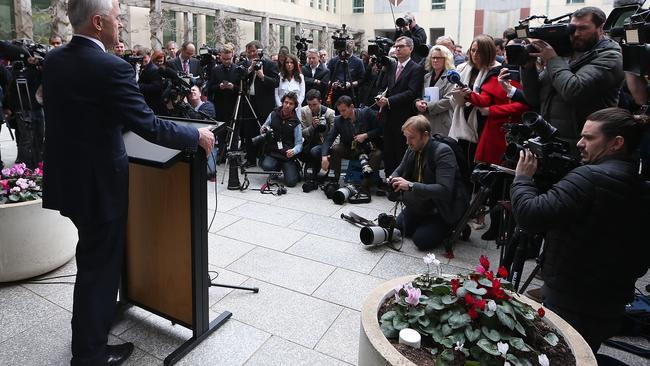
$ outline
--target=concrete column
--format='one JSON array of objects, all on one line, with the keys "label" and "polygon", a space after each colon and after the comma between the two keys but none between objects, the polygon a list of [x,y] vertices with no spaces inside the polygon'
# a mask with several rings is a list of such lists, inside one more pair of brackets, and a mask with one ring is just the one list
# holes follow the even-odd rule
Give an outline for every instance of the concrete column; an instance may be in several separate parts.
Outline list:
[{"label": "concrete column", "polygon": [[[197,32],[196,37],[197,43],[197,47],[199,47],[206,43],[206,17],[204,14],[201,14],[197,15]],[[214,45],[209,45],[210,47],[214,47]]]},{"label": "concrete column", "polygon": [[265,48],[269,48],[270,44],[270,25],[269,18],[267,15],[266,17],[262,17],[261,22],[261,37],[260,41]]},{"label": "concrete column", "polygon": [[183,40],[186,41],[190,41],[194,42],[193,27],[193,14],[188,12],[184,12],[186,13],[183,13],[184,22],[183,33]]},{"label": "concrete column", "polygon": [[163,18],[161,4],[161,0],[151,0],[150,3],[149,21],[150,35],[151,48],[158,51],[162,49],[163,35]]},{"label": "concrete column", "polygon": [[175,28],[176,36],[176,41],[179,47],[185,41],[184,36],[184,27],[185,23],[184,18],[184,13],[182,12],[177,12],[175,13],[176,23],[176,30]]},{"label": "concrete column", "polygon": [[215,34],[214,36],[216,45],[223,45],[224,43],[224,31],[223,14],[222,10],[218,9],[215,10],[214,18],[214,22],[213,26]]},{"label": "concrete column", "polygon": [[33,26],[32,19],[31,0],[14,0],[14,14],[16,34],[16,38],[20,39],[24,38],[33,39]]},{"label": "concrete column", "polygon": [[329,28],[328,26],[324,26],[319,32],[318,48],[321,49],[327,49],[329,54],[328,44],[329,44],[328,40],[329,34]]},{"label": "concrete column", "polygon": [[130,6],[124,3],[120,3],[119,5],[121,17],[122,28],[120,28],[119,35],[120,39],[125,43],[125,49],[130,49],[132,45],[131,38],[130,10]]}]

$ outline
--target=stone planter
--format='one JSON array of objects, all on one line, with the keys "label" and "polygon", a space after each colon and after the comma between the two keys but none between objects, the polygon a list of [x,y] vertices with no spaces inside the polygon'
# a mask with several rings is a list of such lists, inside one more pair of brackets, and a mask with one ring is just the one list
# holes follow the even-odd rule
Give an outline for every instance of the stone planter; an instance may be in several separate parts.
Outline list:
[{"label": "stone planter", "polygon": [[15,281],[36,276],[48,272],[61,266],[70,260],[75,254],[75,250],[78,238],[77,230],[69,219],[60,215],[57,211],[42,209],[42,199],[32,201],[0,205],[0,282]]},{"label": "stone planter", "polygon": [[[385,282],[373,290],[364,302],[361,311],[361,318],[358,366],[400,365],[407,366],[417,366],[400,353],[399,353],[385,337],[380,328],[377,315],[380,307],[386,299],[394,295],[394,288],[398,286],[412,281],[417,276],[406,276]],[[597,366],[596,360],[590,348],[577,331],[550,310],[546,309],[546,313],[543,319],[550,324],[565,338],[575,357],[577,366]],[[536,308],[542,305],[524,296],[521,296],[517,299]]]}]

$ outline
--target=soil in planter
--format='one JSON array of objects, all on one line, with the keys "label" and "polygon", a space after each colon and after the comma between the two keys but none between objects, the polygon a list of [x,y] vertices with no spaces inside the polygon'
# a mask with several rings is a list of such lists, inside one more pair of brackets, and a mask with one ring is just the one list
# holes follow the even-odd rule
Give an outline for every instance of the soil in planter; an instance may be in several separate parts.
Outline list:
[{"label": "soil in planter", "polygon": [[[551,365],[575,366],[576,362],[573,354],[564,337],[542,320],[537,317],[534,322],[539,332],[530,334],[525,339],[526,343],[547,356]],[[405,357],[418,366],[435,366],[435,358],[431,355],[430,350],[434,345],[431,338],[422,336],[422,348],[418,349],[408,346],[400,344],[397,339],[389,339],[390,343]],[[388,312],[394,305],[395,301],[394,297],[389,297],[380,307],[378,314],[378,321],[384,313]],[[557,335],[559,339],[558,343],[554,346],[549,345],[538,333],[545,334],[552,331]],[[510,346],[509,352],[520,358],[524,358],[524,354]],[[466,361],[457,359],[450,366],[464,365]],[[539,364],[536,355],[533,359],[529,359],[533,365]]]}]

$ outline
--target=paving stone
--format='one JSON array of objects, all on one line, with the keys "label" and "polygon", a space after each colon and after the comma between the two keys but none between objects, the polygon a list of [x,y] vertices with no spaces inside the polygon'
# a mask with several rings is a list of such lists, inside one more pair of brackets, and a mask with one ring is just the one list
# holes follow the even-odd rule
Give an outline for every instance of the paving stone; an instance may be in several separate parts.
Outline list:
[{"label": "paving stone", "polygon": [[320,287],[314,292],[313,296],[344,306],[357,310],[360,310],[363,302],[370,292],[381,283],[385,282],[385,279],[375,277],[339,268],[334,271]]},{"label": "paving stone", "polygon": [[325,263],[359,272],[369,273],[374,267],[385,253],[385,251],[376,247],[369,247],[356,243],[352,243],[311,234],[308,234],[287,250],[286,252]]},{"label": "paving stone", "polygon": [[[216,271],[218,275],[212,282],[214,283],[230,285],[240,285],[249,278],[248,277],[215,266],[209,265],[209,271]],[[211,286],[209,289],[209,305],[212,306],[224,297],[233,290],[228,288],[215,286]],[[216,274],[214,273],[209,273],[210,278],[214,278]]]},{"label": "paving stone", "polygon": [[218,212],[226,212],[234,208],[247,202],[246,200],[239,197],[234,197],[229,195],[223,194],[221,190],[218,190],[218,194],[215,201],[214,191],[208,193],[208,210],[215,210],[215,202],[216,204]]},{"label": "paving stone", "polygon": [[218,232],[219,235],[246,242],[252,244],[263,246],[268,248],[282,251],[288,248],[306,234],[290,228],[284,228],[277,226],[248,219],[243,219]]},{"label": "paving stone", "polygon": [[[276,202],[280,199],[280,197],[272,194],[263,194],[258,191],[252,190],[253,187],[259,189],[263,181],[258,184],[251,183],[249,189],[243,191],[235,190],[226,190],[226,184],[219,186],[220,190],[218,188],[218,197],[227,196],[242,200],[251,201],[269,204]],[[296,196],[287,194],[282,197],[291,196]]]},{"label": "paving stone", "polygon": [[341,206],[334,204],[332,200],[328,200],[320,189],[309,193],[300,192],[300,194],[294,195],[288,195],[284,196],[275,203],[278,206],[310,213],[320,215],[328,216],[333,214],[339,210]]},{"label": "paving stone", "polygon": [[49,318],[69,314],[69,312],[27,289],[19,286],[12,286],[8,287],[0,287],[0,343],[36,325],[47,322]]},{"label": "paving stone", "polygon": [[184,365],[199,366],[204,365],[208,366],[219,365],[241,365],[272,336],[270,334],[237,321],[238,320],[230,319],[225,323],[200,344],[180,361],[177,365]]},{"label": "paving stone", "polygon": [[172,325],[170,321],[153,314],[152,315],[140,321],[135,325],[120,335],[120,338],[133,343],[137,347],[151,354],[157,358],[162,359],[166,357],[187,340],[192,337],[192,331],[180,325]]},{"label": "paving stone", "polygon": [[250,279],[243,284],[247,286],[256,286],[260,288],[260,292],[255,294],[241,291],[233,291],[211,308],[215,311],[220,312],[227,310],[232,312],[234,318],[257,328],[312,349],[342,311],[340,306],[296,292],[254,279]]},{"label": "paving stone", "polygon": [[322,354],[318,352],[299,345],[276,336],[272,336],[245,364],[247,366],[282,366],[286,365],[299,366],[303,365],[308,366],[316,365],[323,366],[331,366],[346,365],[345,363]]},{"label": "paving stone", "polygon": [[341,218],[341,214],[349,215],[350,211],[354,213],[369,220],[374,220],[382,213],[386,213],[386,211],[373,207],[369,207],[366,205],[358,205],[348,205],[338,206],[342,207],[330,216],[339,219]]},{"label": "paving stone", "polygon": [[358,358],[358,351],[360,331],[360,312],[348,309],[344,309],[341,314],[320,341],[315,348],[318,351],[357,366]]},{"label": "paving stone", "polygon": [[151,313],[139,307],[135,306],[130,306],[125,310],[119,314],[115,320],[110,332],[115,336],[118,336],[137,324],[138,324],[151,315]]},{"label": "paving stone", "polygon": [[281,226],[288,226],[304,215],[305,212],[279,207],[275,204],[271,205],[254,202],[250,202],[228,211],[229,213],[237,216],[244,217],[258,221]]},{"label": "paving stone", "polygon": [[[71,312],[72,311],[74,283],[76,279],[76,261],[74,258],[61,267],[55,270],[35,278],[32,280],[37,280],[59,276],[65,276],[72,275],[72,277],[64,277],[45,281],[41,284],[30,284],[26,283],[22,286],[61,307]],[[45,283],[47,282],[69,282],[65,284]]]},{"label": "paving stone", "polygon": [[208,233],[208,262],[213,265],[221,267],[225,267],[251,250],[256,247],[254,245],[230,238],[224,236]]},{"label": "paving stone", "polygon": [[208,226],[212,221],[212,226],[209,227],[209,233],[215,233],[220,230],[241,219],[241,217],[230,214],[217,211],[216,215],[214,210],[208,209]]},{"label": "paving stone", "polygon": [[307,294],[311,294],[331,274],[335,267],[292,255],[258,247],[242,257],[229,266],[228,269],[258,279]]},{"label": "paving stone", "polygon": [[336,219],[331,217],[327,217],[311,214],[307,214],[289,226],[291,228],[319,235],[335,239],[356,243],[360,243],[359,235],[360,231],[360,228],[351,224],[347,223],[341,219]]},{"label": "paving stone", "polygon": [[[427,271],[427,267],[421,257],[419,258],[401,254],[387,252],[370,274],[374,276],[389,279],[409,275],[417,275],[425,273]],[[466,269],[450,265],[442,264],[441,267],[443,273],[450,274],[467,273],[470,272]]]}]

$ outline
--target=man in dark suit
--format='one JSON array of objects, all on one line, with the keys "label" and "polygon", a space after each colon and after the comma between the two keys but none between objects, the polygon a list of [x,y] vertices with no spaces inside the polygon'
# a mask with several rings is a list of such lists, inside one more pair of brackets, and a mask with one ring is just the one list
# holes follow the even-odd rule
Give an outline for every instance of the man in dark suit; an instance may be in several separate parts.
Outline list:
[{"label": "man in dark suit", "polygon": [[200,61],[192,56],[194,55],[196,50],[194,45],[191,41],[187,41],[182,44],[181,49],[179,55],[171,60],[167,63],[168,67],[172,68],[178,72],[188,75],[199,76],[201,72]]},{"label": "man in dark suit", "polygon": [[[310,89],[315,89],[319,91],[321,96],[325,95],[327,91],[327,84],[329,80],[329,73],[326,67],[319,62],[318,51],[315,49],[311,49],[307,51],[307,64],[302,66],[302,73],[305,79],[305,89],[307,93]],[[307,99],[306,97],[302,105],[307,105]]]},{"label": "man in dark suit", "polygon": [[[362,60],[352,54],[354,42],[348,40],[345,52],[339,52],[338,55],[329,60],[327,67],[329,74],[329,87],[324,98],[329,107],[333,108],[335,104],[342,95],[347,95],[353,98],[355,105],[359,105],[358,101],[359,97],[359,87],[365,74],[365,70]],[[332,96],[328,95],[331,89]]]},{"label": "man in dark suit", "polygon": [[208,128],[197,129],[181,126],[157,118],[147,105],[136,84],[133,68],[123,60],[104,51],[117,43],[120,13],[117,0],[110,3],[85,0],[69,0],[68,15],[75,35],[69,43],[48,53],[43,68],[43,86],[47,123],[43,207],[56,210],[70,218],[78,230],[79,239],[76,252],[77,269],[72,318],[72,365],[119,365],[127,359],[133,350],[133,343],[107,346],[107,337],[115,314],[117,293],[124,253],[128,204],[128,160],[122,136],[124,128],[133,131],[148,140],[175,149],[197,150],[197,144],[209,152],[214,144],[214,136]]},{"label": "man in dark suit", "polygon": [[384,139],[384,150],[383,155],[385,172],[388,177],[398,166],[406,150],[406,141],[401,131],[401,127],[407,119],[417,113],[414,104],[415,99],[419,97],[422,91],[424,75],[424,69],[410,58],[413,47],[413,41],[407,37],[401,37],[396,40],[394,45],[398,62],[391,65],[387,68],[388,86],[385,96],[379,99],[377,104],[380,108]]},{"label": "man in dark suit", "polygon": [[158,71],[158,67],[151,61],[151,49],[141,49],[137,54],[143,56],[142,66],[140,70],[140,75],[138,79],[138,85],[143,95],[148,106],[153,110],[155,114],[160,115],[162,114],[164,110],[162,104],[162,94],[163,80]]},{"label": "man in dark suit", "polygon": [[235,65],[233,65],[233,45],[227,44],[222,47],[220,54],[222,62],[213,69],[207,86],[208,97],[213,103],[216,108],[216,118],[218,121],[229,122],[232,118],[239,88],[239,79],[236,74]]}]

